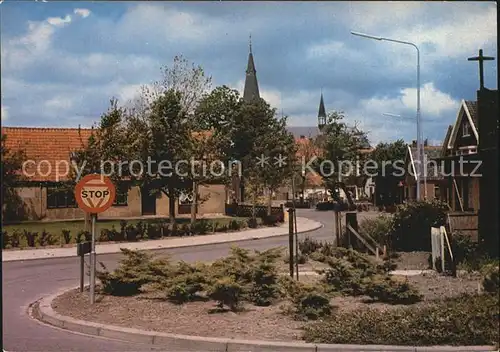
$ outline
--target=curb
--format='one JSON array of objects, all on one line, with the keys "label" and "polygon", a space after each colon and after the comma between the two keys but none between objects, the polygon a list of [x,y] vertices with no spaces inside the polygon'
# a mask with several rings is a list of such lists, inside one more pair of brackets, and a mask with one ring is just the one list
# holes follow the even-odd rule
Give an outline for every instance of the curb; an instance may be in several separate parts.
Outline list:
[{"label": "curb", "polygon": [[[233,239],[228,236],[228,238],[221,241],[210,242],[195,244],[178,245],[141,249],[136,249],[142,251],[153,251],[169,249],[198,247],[202,246],[218,244],[257,240],[283,236],[288,236],[288,230],[287,233],[266,235],[261,237],[252,237],[241,239]],[[61,258],[69,258],[76,257],[76,254],[63,254],[56,256],[34,257],[30,257],[17,259],[5,260],[5,252],[2,252],[2,262],[16,262],[32,260],[41,260]],[[297,232],[297,234],[302,234],[312,232],[324,227],[323,223],[307,218],[303,218],[314,223],[313,227],[309,229]],[[115,251],[100,253],[98,252],[95,254],[100,255],[121,253],[119,249]],[[123,242],[124,246],[134,242]],[[282,229],[289,228],[285,225],[281,225]],[[209,238],[211,235],[203,235],[204,238]],[[154,243],[155,239],[149,242]],[[105,246],[108,244],[103,244],[100,246]],[[27,250],[24,252],[28,252],[32,250]],[[76,246],[74,252],[76,253]]]},{"label": "curb", "polygon": [[71,286],[54,294],[44,297],[30,305],[30,316],[45,323],[62,329],[87,335],[109,338],[135,343],[141,343],[168,347],[174,351],[183,351],[242,352],[323,352],[350,351],[383,351],[387,352],[398,351],[428,352],[489,351],[496,350],[491,346],[468,346],[464,347],[442,346],[423,347],[411,346],[359,345],[321,344],[298,342],[280,342],[206,337],[174,334],[155,332],[108,325],[78,320],[56,313],[52,308],[51,304],[54,299],[65,292],[76,288]]}]

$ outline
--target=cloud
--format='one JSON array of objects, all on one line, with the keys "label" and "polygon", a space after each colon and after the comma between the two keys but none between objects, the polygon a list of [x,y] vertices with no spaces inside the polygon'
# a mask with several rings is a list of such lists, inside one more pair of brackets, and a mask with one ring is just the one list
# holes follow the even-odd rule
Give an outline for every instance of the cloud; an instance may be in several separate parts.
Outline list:
[{"label": "cloud", "polygon": [[58,17],[50,17],[46,20],[48,24],[58,27],[62,27],[71,22],[71,20],[72,20],[70,15],[66,15],[64,18]]},{"label": "cloud", "polygon": [[76,14],[84,18],[88,17],[91,13],[91,11],[87,9],[81,8],[77,8],[74,10],[74,14]]}]

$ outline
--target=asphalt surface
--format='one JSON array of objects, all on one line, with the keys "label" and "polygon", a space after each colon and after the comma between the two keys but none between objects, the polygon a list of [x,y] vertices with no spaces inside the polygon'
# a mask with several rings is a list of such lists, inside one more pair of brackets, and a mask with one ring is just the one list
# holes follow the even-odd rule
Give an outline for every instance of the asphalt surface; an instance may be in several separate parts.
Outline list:
[{"label": "asphalt surface", "polygon": [[[28,305],[44,296],[73,285],[76,287],[79,283],[79,260],[75,254],[75,258],[63,258],[36,260],[30,260],[22,262],[2,262],[3,278],[3,349],[10,352],[63,351],[153,351],[166,350],[148,345],[135,344],[77,334],[51,327],[43,324],[30,318],[27,313]],[[262,250],[275,247],[288,245],[288,236],[283,236],[266,239],[243,241],[235,243],[220,244],[154,251],[158,254],[168,254],[174,259],[189,261],[211,261],[227,255],[231,246],[237,245],[243,248]],[[319,212],[312,210],[301,210],[297,212],[298,216],[309,218],[323,223],[324,227],[312,232],[299,235],[299,239],[308,236],[323,240],[333,240],[333,211]],[[98,255],[98,260],[113,268],[121,256],[120,254]],[[360,216],[371,216],[368,212]]]}]

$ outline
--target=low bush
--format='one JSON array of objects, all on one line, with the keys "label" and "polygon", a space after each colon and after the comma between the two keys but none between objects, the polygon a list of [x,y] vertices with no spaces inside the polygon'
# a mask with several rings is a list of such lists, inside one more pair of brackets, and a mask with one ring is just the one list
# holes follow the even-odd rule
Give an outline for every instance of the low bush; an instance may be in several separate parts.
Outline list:
[{"label": "low bush", "polygon": [[365,276],[362,270],[356,270],[351,263],[344,259],[338,258],[329,258],[328,261],[330,268],[325,271],[325,275],[322,281],[327,284],[330,289],[345,294],[354,296],[363,294],[363,279]]},{"label": "low bush", "polygon": [[149,224],[147,228],[146,234],[148,239],[157,239],[162,237],[162,231],[161,224]]},{"label": "low bush", "polygon": [[[257,228],[258,226],[257,219],[255,218],[249,218],[247,222],[248,227],[251,228]],[[242,227],[239,225],[235,225],[238,223],[237,220],[232,220],[230,224],[230,229],[234,230],[238,230]],[[236,223],[233,223],[234,222]]]},{"label": "low bush", "polygon": [[482,272],[483,276],[482,283],[483,288],[486,292],[498,294],[500,290],[499,266],[498,261],[494,264],[488,264],[482,268]]},{"label": "low bush", "polygon": [[226,278],[222,278],[215,281],[208,290],[207,293],[210,298],[216,301],[218,305],[221,309],[225,306],[227,306],[233,311],[237,310],[241,301],[243,292],[243,287],[232,278],[227,276]]},{"label": "low bush", "polygon": [[25,239],[28,247],[35,247],[37,236],[38,238],[38,232],[33,232],[25,230],[24,229],[23,234]]},{"label": "low bush", "polygon": [[305,255],[309,255],[316,251],[322,247],[322,243],[307,236],[304,240],[300,240],[298,244],[299,249],[301,253]]},{"label": "low bush", "polygon": [[385,311],[381,311],[374,309],[366,309],[337,313],[334,318],[312,323],[305,327],[304,339],[308,342],[315,343],[344,344],[371,344],[420,346],[439,345],[496,345],[499,340],[498,322],[499,318],[499,300],[498,295],[466,295],[460,297],[443,300],[425,307],[408,307]]},{"label": "low bush", "polygon": [[12,234],[9,236],[10,242],[10,246],[11,244],[12,248],[16,248],[20,246],[21,240],[21,235],[22,235],[18,230],[14,230]]},{"label": "low bush", "polygon": [[7,231],[2,231],[1,233],[2,239],[1,237],[2,243],[2,249],[6,249],[11,246],[11,244],[10,237]]},{"label": "low bush", "polygon": [[62,232],[62,237],[64,241],[64,244],[69,244],[71,241],[71,231],[66,229],[63,229]]},{"label": "low bush", "polygon": [[139,233],[137,229],[134,225],[127,225],[125,229],[125,238],[127,242],[134,242],[138,240],[139,234]]},{"label": "low bush", "polygon": [[386,303],[395,304],[413,304],[421,300],[422,297],[415,288],[412,287],[408,282],[397,279],[388,275],[383,276],[381,275],[375,275],[365,282],[363,290],[363,293],[374,300]]},{"label": "low bush", "polygon": [[448,208],[447,204],[439,201],[434,200],[432,201],[417,201],[411,202],[398,206],[393,216],[392,224],[390,234],[390,242],[392,250],[405,251],[430,251],[430,228],[444,225]]},{"label": "low bush", "polygon": [[204,219],[200,219],[193,224],[192,230],[193,234],[198,235],[203,235],[209,233],[211,230],[210,222],[208,220]]},{"label": "low bush", "polygon": [[[299,253],[298,256],[293,256],[294,261],[294,265],[296,263],[300,265],[302,265],[306,263],[308,259],[308,258],[305,254],[301,253]],[[284,257],[284,263],[289,264],[290,262],[290,256],[289,254]]]},{"label": "low bush", "polygon": [[54,245],[57,241],[53,236],[44,229],[40,235],[39,242],[40,246],[49,246]]},{"label": "low bush", "polygon": [[306,319],[313,320],[330,315],[332,310],[329,302],[329,298],[319,287],[311,285],[303,284],[287,276],[280,279],[280,285],[282,288],[282,294],[292,302],[292,309],[287,311],[295,317],[295,319],[302,320]]},{"label": "low bush", "polygon": [[392,225],[392,220],[390,216],[380,215],[373,219],[365,219],[359,223],[359,233],[368,235],[372,238],[382,246],[384,245],[389,246],[388,240]]},{"label": "low bush", "polygon": [[150,282],[149,267],[151,256],[143,252],[129,250],[122,248],[121,251],[125,256],[119,263],[119,265],[117,269],[110,273],[104,264],[100,263],[102,271],[96,271],[96,276],[101,282],[101,289],[103,293],[118,296],[131,296],[139,293],[142,286]]},{"label": "low bush", "polygon": [[271,215],[267,215],[263,217],[262,218],[262,223],[266,226],[277,226],[280,220],[280,217],[277,215],[273,214]]},{"label": "low bush", "polygon": [[308,257],[312,260],[320,262],[325,262],[327,259],[327,257],[322,253],[318,251],[311,253]]}]

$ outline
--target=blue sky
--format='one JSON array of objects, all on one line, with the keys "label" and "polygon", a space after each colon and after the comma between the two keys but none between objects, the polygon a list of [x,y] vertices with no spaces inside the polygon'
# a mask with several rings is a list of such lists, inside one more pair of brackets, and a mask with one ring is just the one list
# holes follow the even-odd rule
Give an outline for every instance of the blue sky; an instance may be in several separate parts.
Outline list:
[{"label": "blue sky", "polygon": [[[478,64],[466,60],[483,48],[485,55],[497,56],[497,23],[496,4],[492,2],[175,2],[45,2],[5,0],[1,5],[1,32],[2,124],[10,126],[37,126],[64,127],[91,126],[108,107],[110,98],[116,96],[124,105],[136,96],[141,86],[161,78],[160,66],[171,64],[174,56],[181,54],[191,61],[202,66],[213,78],[213,87],[224,84],[242,91],[248,52],[248,39],[250,33],[261,94],[272,105],[289,116],[289,124],[297,126],[315,125],[321,89],[327,110],[343,110],[349,123],[357,123],[368,132],[371,142],[415,139],[415,121],[383,116],[386,112],[414,118],[416,106],[416,55],[413,47],[359,38],[351,35],[351,30],[414,42],[419,45],[421,53],[422,111],[424,136],[435,142],[443,140],[447,125],[454,123],[461,99],[474,100],[479,86]],[[497,89],[497,62],[485,62],[485,86],[491,89]]]}]

